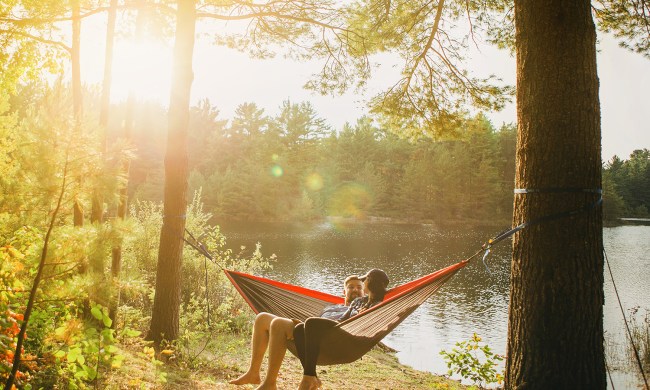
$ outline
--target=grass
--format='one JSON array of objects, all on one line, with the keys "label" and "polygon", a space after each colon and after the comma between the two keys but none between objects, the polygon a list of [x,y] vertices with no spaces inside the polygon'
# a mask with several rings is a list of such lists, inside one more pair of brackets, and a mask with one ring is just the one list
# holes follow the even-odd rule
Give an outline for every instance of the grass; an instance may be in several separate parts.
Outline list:
[{"label": "grass", "polygon": [[[650,312],[646,308],[645,313],[641,313],[639,306],[630,310],[630,328],[631,336],[642,364],[644,372],[650,373]],[[636,365],[636,354],[631,343],[628,346],[628,353],[631,359]]]},{"label": "grass", "polygon": [[[244,334],[218,333],[210,341],[209,346],[196,359],[177,359],[173,354],[157,356],[166,363],[154,362],[151,355],[143,352],[143,345],[136,343],[123,347],[127,356],[122,366],[110,372],[109,376],[105,377],[102,389],[215,389],[248,390],[256,387],[251,385],[237,386],[228,384],[229,380],[237,377],[246,370],[250,357],[249,336]],[[467,389],[458,382],[414,369],[400,364],[394,354],[377,347],[357,362],[342,365],[319,367],[318,374],[323,383],[323,390],[348,388],[369,389]],[[302,376],[302,369],[297,358],[287,352],[278,381],[278,389],[296,389]],[[166,382],[161,381],[161,377],[166,377]]]}]

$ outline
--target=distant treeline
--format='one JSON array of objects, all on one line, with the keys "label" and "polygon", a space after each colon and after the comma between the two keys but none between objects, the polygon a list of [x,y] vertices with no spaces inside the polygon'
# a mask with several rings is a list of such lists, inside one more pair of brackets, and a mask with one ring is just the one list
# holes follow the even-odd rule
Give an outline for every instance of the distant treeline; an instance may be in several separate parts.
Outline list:
[{"label": "distant treeline", "polygon": [[[437,222],[456,221],[510,221],[512,210],[515,166],[516,128],[514,124],[504,124],[498,129],[481,113],[467,120],[457,132],[457,139],[434,142],[429,139],[409,140],[398,137],[366,116],[340,129],[333,129],[318,115],[309,103],[282,102],[278,116],[268,116],[254,103],[241,104],[231,119],[220,118],[218,110],[207,101],[203,101],[192,109],[189,148],[190,194],[201,189],[206,209],[220,220],[278,221],[315,219],[330,216],[365,218],[382,217],[399,221]],[[138,158],[132,163],[129,184],[132,199],[162,201],[163,170],[166,124],[166,112],[158,104],[139,105],[133,134]],[[650,205],[650,151],[636,150],[627,161],[615,157],[603,166],[604,218],[648,217]],[[121,122],[119,111],[115,118],[115,126]]]},{"label": "distant treeline", "polygon": [[650,218],[650,150],[645,149],[632,151],[628,160],[622,160],[616,155],[604,165],[603,179],[604,199],[604,211],[605,219],[611,220],[622,217]]},{"label": "distant treeline", "polygon": [[[206,209],[221,220],[263,220],[267,221],[304,220],[333,216],[362,218],[379,217],[411,221],[508,221],[511,215],[516,137],[515,125],[504,125],[497,131],[486,117],[480,114],[466,121],[458,131],[458,139],[436,142],[427,139],[407,140],[399,138],[366,117],[338,129],[333,129],[317,114],[309,103],[282,102],[278,116],[268,116],[253,103],[240,104],[231,120],[221,119],[216,109],[205,100],[192,109],[189,150],[190,192],[201,189]],[[144,105],[136,115],[134,137],[138,158],[132,163],[129,183],[132,197],[144,200],[162,200],[165,117],[163,109],[155,105]]]}]

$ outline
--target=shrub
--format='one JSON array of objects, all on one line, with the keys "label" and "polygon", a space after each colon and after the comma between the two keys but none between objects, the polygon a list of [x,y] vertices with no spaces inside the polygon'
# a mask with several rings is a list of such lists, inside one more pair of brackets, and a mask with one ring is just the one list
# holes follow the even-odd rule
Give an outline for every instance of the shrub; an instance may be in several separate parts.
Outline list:
[{"label": "shrub", "polygon": [[[274,257],[267,258],[263,257],[259,243],[252,255],[248,256],[237,253],[227,248],[225,238],[218,227],[209,224],[212,215],[203,211],[201,191],[197,191],[187,209],[187,230],[199,239],[214,259],[210,260],[189,245],[183,250],[180,325],[179,338],[169,348],[174,351],[166,359],[178,359],[190,364],[207,348],[214,332],[248,332],[250,328],[251,313],[247,305],[233,287],[221,267],[249,273],[256,273],[269,268]],[[162,206],[151,202],[135,202],[131,209],[131,215],[135,223],[130,226],[131,231],[124,245],[124,264],[121,285],[122,305],[119,310],[125,324],[145,331],[153,299],[156,269],[155,269],[162,218]]]},{"label": "shrub", "polygon": [[481,342],[481,338],[475,332],[472,337],[466,341],[457,342],[450,353],[444,350],[440,352],[447,364],[449,375],[458,374],[463,378],[471,381],[481,389],[483,385],[500,384],[503,382],[503,373],[496,370],[498,363],[504,359],[501,355],[494,354],[488,345]]},{"label": "shrub", "polygon": [[[24,284],[20,280],[19,276],[24,270],[23,262],[31,248],[30,244],[24,244],[24,240],[20,240],[21,234],[16,234],[0,248],[0,383],[4,383],[12,370],[14,356],[17,346],[17,337],[23,322],[23,314],[19,314],[20,307],[15,304],[19,296],[26,292]],[[16,374],[15,384],[20,386],[30,379],[30,371],[36,368],[34,363],[35,357],[32,353],[26,353],[24,346],[21,351],[22,357],[19,369]]]}]

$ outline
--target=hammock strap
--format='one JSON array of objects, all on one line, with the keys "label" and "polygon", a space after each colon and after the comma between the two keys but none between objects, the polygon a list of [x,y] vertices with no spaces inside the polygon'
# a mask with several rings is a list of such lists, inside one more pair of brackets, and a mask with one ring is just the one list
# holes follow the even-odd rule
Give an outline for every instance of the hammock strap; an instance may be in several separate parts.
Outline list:
[{"label": "hammock strap", "polygon": [[540,217],[527,222],[524,222],[513,228],[507,229],[487,241],[475,255],[484,251],[482,261],[488,273],[491,273],[486,263],[486,259],[490,252],[492,246],[497,243],[513,235],[524,228],[545,222],[572,216],[576,215],[583,212],[587,212],[595,208],[602,203],[602,189],[574,188],[567,188],[551,187],[549,188],[537,188],[526,189],[520,188],[514,189],[514,194],[555,193],[591,193],[598,194],[599,198],[594,202],[577,209],[555,213]]},{"label": "hammock strap", "polygon": [[598,199],[594,202],[577,209],[559,212],[540,217],[527,222],[524,222],[513,228],[504,231],[500,233],[483,245],[483,246],[487,251],[493,245],[527,227],[539,224],[543,222],[559,219],[576,215],[580,213],[589,211],[594,209],[602,203],[602,189],[568,188],[541,188],[539,189],[515,189],[514,194],[552,193],[593,193],[599,195]]},{"label": "hammock strap", "polygon": [[185,227],[185,232],[190,236],[191,240],[186,239],[185,235],[181,236],[182,240],[200,253],[204,256],[204,268],[205,274],[204,278],[205,288],[205,297],[206,305],[207,323],[208,327],[211,327],[211,313],[209,295],[209,286],[208,273],[207,260],[209,260],[214,264],[223,270],[224,269],[221,265],[216,262],[214,258],[209,252],[203,243],[195,238],[193,234]]},{"label": "hammock strap", "polygon": [[217,263],[213,256],[210,253],[202,242],[195,238],[193,234],[185,227],[185,232],[190,236],[191,240],[188,240],[185,236],[181,236],[182,240],[200,253],[221,269],[224,270],[224,268],[221,264]]}]

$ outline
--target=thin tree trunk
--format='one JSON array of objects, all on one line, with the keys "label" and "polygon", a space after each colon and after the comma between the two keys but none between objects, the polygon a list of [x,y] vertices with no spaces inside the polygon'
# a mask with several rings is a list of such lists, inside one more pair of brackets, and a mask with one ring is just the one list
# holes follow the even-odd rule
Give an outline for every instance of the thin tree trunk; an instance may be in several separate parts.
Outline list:
[{"label": "thin tree trunk", "polygon": [[[600,113],[595,48],[596,36],[589,0],[567,2],[562,0],[537,1],[533,0],[515,0],[517,68],[517,107],[518,133],[516,187],[531,189],[564,189],[563,191],[520,194],[515,196],[514,225],[564,211],[581,209],[596,202],[600,194],[587,192],[573,192],[569,189],[601,189]],[[513,247],[505,388],[512,389],[606,389],[603,342],[603,265],[602,212],[600,206],[573,215],[545,222],[522,230],[514,236]]]},{"label": "thin tree trunk", "polygon": [[16,378],[21,361],[22,351],[27,329],[40,283],[42,279],[42,275],[47,257],[50,239],[59,213],[65,192],[68,176],[68,172],[69,156],[67,151],[63,173],[63,177],[59,194],[56,206],[52,214],[48,228],[45,236],[40,259],[25,311],[23,316],[23,320],[17,337],[16,346],[12,363],[12,367],[9,375],[5,383],[5,390],[15,389],[14,383]]},{"label": "thin tree trunk", "polygon": [[[118,0],[111,0],[109,6],[107,18],[107,27],[105,47],[105,57],[101,99],[100,104],[100,110],[99,125],[103,132],[102,145],[101,153],[105,156],[107,145],[107,130],[110,105],[110,100],[112,80],[113,51],[114,45],[116,19]],[[97,222],[101,223],[103,219],[104,208],[103,195],[99,189],[95,188],[93,191],[93,199],[91,215],[91,223]]]},{"label": "thin tree trunk", "polygon": [[196,18],[195,0],[179,0],[178,4],[173,74],[169,113],[169,123],[167,147],[165,163],[164,213],[159,248],[155,296],[150,330],[147,337],[159,345],[162,340],[174,340],[178,337],[179,324],[181,265],[183,246],[182,238],[184,233],[187,203],[188,171],[187,138],[189,123],[189,107],[191,87],[193,79],[192,62]]},{"label": "thin tree trunk", "polygon": [[[117,314],[119,305],[121,288],[119,279],[121,271],[122,257],[122,237],[120,237],[119,242],[112,250],[111,275],[113,279],[114,295],[109,306],[109,316],[112,321],[112,326],[115,327],[117,322]],[[119,223],[126,218],[128,210],[128,181],[130,169],[130,160],[124,160],[122,168],[122,174],[126,177],[126,181],[119,191],[119,202],[115,222]],[[134,124],[134,114],[136,99],[134,90],[130,88],[126,105],[126,111],[123,130],[123,136],[126,141],[130,143]],[[145,11],[139,6],[136,21],[135,39],[138,43],[144,34],[144,17]]]},{"label": "thin tree trunk", "polygon": [[[71,0],[72,16],[72,36],[71,59],[72,83],[73,109],[75,133],[79,134],[81,130],[82,102],[82,91],[80,65],[80,37],[81,29],[80,6],[79,0]],[[80,200],[75,195],[74,204],[74,211],[73,220],[74,226],[83,226],[84,220],[84,211]],[[81,187],[82,178],[78,178],[79,187]]]}]

